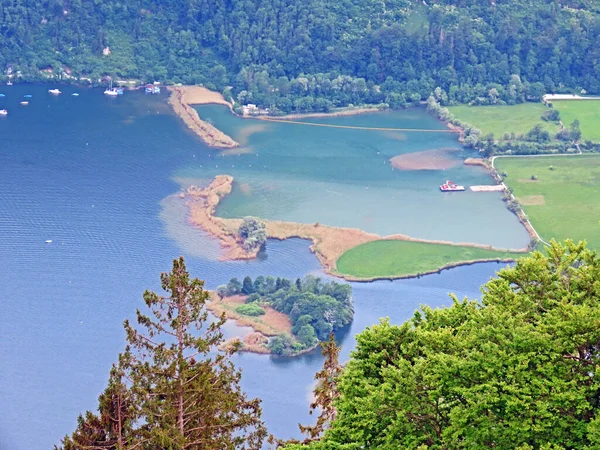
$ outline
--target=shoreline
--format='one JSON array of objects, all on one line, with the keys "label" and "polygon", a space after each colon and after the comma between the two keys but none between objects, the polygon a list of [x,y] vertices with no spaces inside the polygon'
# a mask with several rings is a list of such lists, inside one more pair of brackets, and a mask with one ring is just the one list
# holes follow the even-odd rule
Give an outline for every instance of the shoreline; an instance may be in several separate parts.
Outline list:
[{"label": "shoreline", "polygon": [[232,109],[231,105],[218,93],[199,86],[175,86],[173,87],[168,87],[170,94],[168,101],[176,115],[180,117],[190,130],[200,137],[208,146],[217,148],[228,149],[238,147],[240,144],[211,124],[202,120],[197,112],[192,105],[205,104],[220,104],[225,105]]},{"label": "shoreline", "polygon": [[351,116],[372,113],[380,112],[383,110],[376,107],[362,107],[350,108],[346,107],[337,111],[325,112],[303,113],[292,113],[281,116],[245,115],[240,117],[269,121],[277,121],[294,120],[308,118],[319,118],[336,117]]},{"label": "shoreline", "polygon": [[[241,314],[235,311],[235,306],[245,304],[246,296],[239,295],[221,298],[217,295],[215,291],[209,291],[210,299],[205,305],[208,311],[218,318],[224,315],[227,320],[234,321],[237,327],[251,327],[253,331],[242,338],[237,336],[228,339],[223,342],[222,347],[227,348],[233,346],[240,346],[239,351],[260,354],[266,354],[276,356],[280,356],[271,352],[267,346],[270,337],[286,333],[292,336],[290,318],[286,315],[277,311],[270,306],[260,305],[266,311],[266,315],[254,317]],[[295,357],[312,351],[319,346],[319,342],[314,346],[284,357]]]},{"label": "shoreline", "polygon": [[[317,223],[311,224],[264,220],[268,238],[282,240],[293,238],[307,239],[311,241],[310,249],[316,256],[326,273],[350,281],[374,281],[378,279],[398,279],[419,277],[424,274],[417,274],[388,277],[377,277],[358,279],[337,272],[336,263],[341,255],[352,248],[371,241],[386,239],[477,248],[492,250],[526,253],[530,249],[497,249],[491,246],[471,243],[457,243],[445,241],[420,239],[400,234],[396,234],[385,237],[354,228],[333,227]],[[183,193],[179,194],[180,198],[184,199],[189,212],[189,222],[219,239],[223,251],[220,260],[237,260],[254,259],[259,250],[248,253],[244,251],[237,237],[237,231],[242,220],[222,218],[214,216],[217,205],[223,197],[232,193],[233,177],[226,175],[218,175],[206,188],[191,186]],[[430,273],[438,273],[446,268],[472,264],[479,262],[498,261],[497,257],[483,260],[450,263]]]}]

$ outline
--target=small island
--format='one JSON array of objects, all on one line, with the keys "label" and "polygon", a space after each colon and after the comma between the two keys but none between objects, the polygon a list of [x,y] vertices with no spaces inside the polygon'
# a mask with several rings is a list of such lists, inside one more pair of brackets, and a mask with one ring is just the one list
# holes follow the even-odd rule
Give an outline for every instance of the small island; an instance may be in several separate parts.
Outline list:
[{"label": "small island", "polygon": [[212,301],[206,305],[210,311],[219,316],[225,314],[226,318],[235,320],[238,325],[252,327],[254,331],[246,336],[241,343],[239,338],[230,339],[225,345],[241,345],[241,350],[259,353],[269,353],[277,355],[292,356],[313,350],[320,341],[327,340],[330,334],[351,323],[353,319],[354,312],[350,285],[333,282],[325,282],[321,278],[310,275],[302,279],[291,280],[272,276],[259,276],[253,280],[248,275],[241,281],[234,277],[225,285],[220,285],[212,295]]}]

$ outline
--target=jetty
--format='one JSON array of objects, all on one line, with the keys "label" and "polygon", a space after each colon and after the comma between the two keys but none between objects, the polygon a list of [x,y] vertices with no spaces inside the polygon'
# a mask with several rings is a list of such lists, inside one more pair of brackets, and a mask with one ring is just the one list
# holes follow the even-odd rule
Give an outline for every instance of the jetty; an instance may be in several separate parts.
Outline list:
[{"label": "jetty", "polygon": [[470,190],[476,192],[500,192],[505,190],[506,188],[504,184],[500,184],[498,185],[482,185],[470,186]]}]

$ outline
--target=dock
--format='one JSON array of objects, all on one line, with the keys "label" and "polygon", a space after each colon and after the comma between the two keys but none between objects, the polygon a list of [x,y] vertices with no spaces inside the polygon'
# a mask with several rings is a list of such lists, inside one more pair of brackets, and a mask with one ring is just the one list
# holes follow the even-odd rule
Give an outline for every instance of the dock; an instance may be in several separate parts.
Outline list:
[{"label": "dock", "polygon": [[491,192],[504,191],[506,187],[505,187],[504,183],[497,185],[486,185],[470,186],[470,190],[476,192]]}]

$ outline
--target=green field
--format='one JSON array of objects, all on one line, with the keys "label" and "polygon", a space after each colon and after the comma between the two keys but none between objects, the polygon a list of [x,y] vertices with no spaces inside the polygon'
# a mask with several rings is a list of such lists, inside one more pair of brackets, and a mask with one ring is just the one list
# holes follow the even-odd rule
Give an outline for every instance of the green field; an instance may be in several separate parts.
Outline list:
[{"label": "green field", "polygon": [[554,136],[558,131],[558,125],[550,122],[546,122],[541,119],[542,114],[549,109],[541,103],[522,103],[524,104],[505,106],[471,106],[465,105],[449,107],[450,112],[458,119],[475,127],[480,129],[484,135],[489,133],[493,133],[496,139],[502,139],[504,134],[514,132],[517,136],[520,134],[525,134],[536,125],[540,124]]},{"label": "green field", "polygon": [[415,275],[434,271],[443,267],[463,261],[503,259],[519,258],[524,253],[516,253],[496,251],[470,247],[413,242],[397,240],[379,240],[357,246],[344,253],[338,260],[336,264],[339,274],[365,279],[381,277],[398,277]]},{"label": "green field", "polygon": [[[494,164],[498,171],[508,173],[504,183],[514,190],[514,194],[521,203],[532,224],[544,240],[548,241],[552,238],[559,240],[570,238],[576,240],[586,240],[591,248],[600,249],[600,154],[562,157],[497,158]],[[531,181],[532,174],[538,177],[537,181]],[[555,170],[550,170],[551,165]]]},{"label": "green field", "polygon": [[565,100],[561,101],[553,101],[553,106],[560,112],[561,120],[566,128],[577,118],[580,122],[580,128],[582,132],[582,139],[596,142],[600,142],[600,100]]}]

